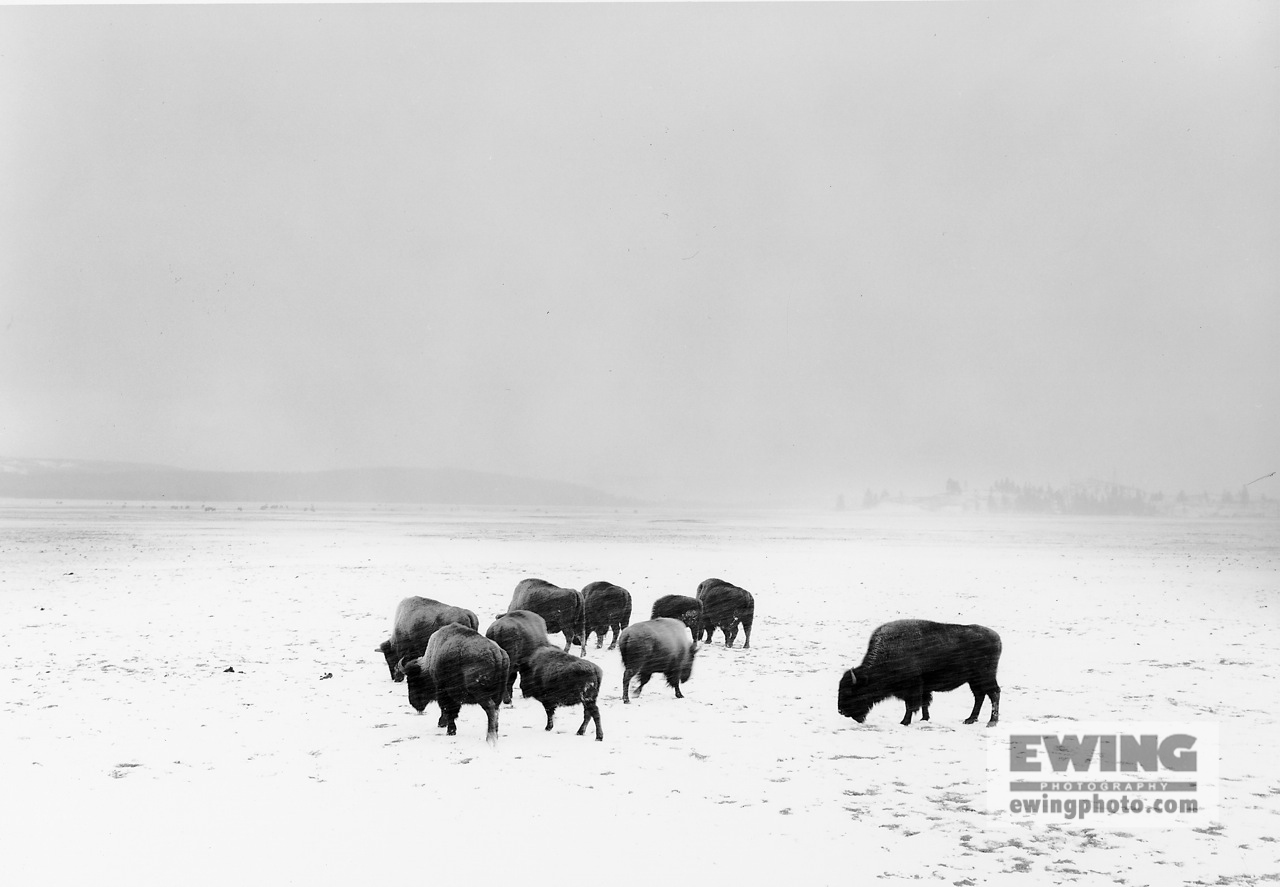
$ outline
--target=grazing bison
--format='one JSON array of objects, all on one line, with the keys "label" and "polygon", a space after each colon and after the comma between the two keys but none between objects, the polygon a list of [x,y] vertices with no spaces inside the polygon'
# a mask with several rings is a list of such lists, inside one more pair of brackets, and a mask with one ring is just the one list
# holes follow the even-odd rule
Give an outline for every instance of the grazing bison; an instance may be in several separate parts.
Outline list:
[{"label": "grazing bison", "polygon": [[613,637],[609,650],[616,648],[620,632],[629,625],[632,611],[632,602],[631,595],[626,589],[609,582],[600,581],[590,583],[582,589],[585,609],[585,642],[593,632],[597,634],[597,649],[602,647],[605,634],[612,629]]},{"label": "grazing bison", "polygon": [[629,686],[632,678],[638,675],[640,679],[636,692],[637,697],[654,672],[662,673],[678,698],[684,698],[679,686],[690,679],[693,662],[698,647],[686,633],[686,628],[679,619],[661,617],[632,625],[622,632],[618,644],[624,669],[623,680],[623,702],[630,703]]},{"label": "grazing bison", "polygon": [[530,654],[538,648],[548,645],[546,621],[536,613],[525,610],[517,610],[499,616],[486,630],[485,636],[503,648],[509,659],[509,670],[504,687],[503,704],[512,704],[512,693],[516,676],[521,674],[522,692],[527,698],[530,694],[527,678],[523,677]]},{"label": "grazing bison", "polygon": [[915,710],[922,709],[922,720],[928,720],[932,693],[950,691],[967,682],[976,700],[972,712],[965,724],[977,721],[985,696],[991,699],[990,727],[998,722],[1000,691],[996,676],[1002,645],[997,632],[979,625],[959,625],[920,620],[900,620],[884,624],[873,631],[862,663],[842,674],[838,690],[838,712],[862,724],[873,705],[887,698],[896,697],[904,701],[907,710],[901,724],[910,725]]},{"label": "grazing bison", "polygon": [[420,712],[429,701],[439,701],[448,735],[456,735],[456,720],[463,704],[479,704],[486,712],[488,723],[486,741],[491,745],[496,743],[498,732],[498,713],[509,669],[509,660],[505,651],[497,644],[468,627],[456,624],[442,626],[433,634],[422,657],[404,662],[402,666],[408,680],[411,704]]},{"label": "grazing bison", "polygon": [[749,649],[751,632],[754,616],[754,597],[747,591],[723,580],[712,578],[701,582],[695,595],[702,605],[699,629],[695,633],[695,638],[710,643],[714,632],[718,627],[724,635],[726,647],[732,647],[741,624],[745,637],[743,649]]},{"label": "grazing bison", "polygon": [[575,642],[581,644],[581,652],[585,656],[585,632],[583,599],[581,593],[574,589],[559,587],[540,579],[529,578],[518,583],[507,611],[529,610],[543,617],[549,633],[563,632],[566,639],[564,650],[566,653]]},{"label": "grazing bison", "polygon": [[699,640],[699,627],[703,609],[703,604],[695,598],[682,595],[671,594],[660,597],[654,602],[651,613],[651,619],[666,618],[671,618],[679,620],[687,625],[694,641]]},{"label": "grazing bison", "polygon": [[384,656],[393,681],[399,682],[404,679],[404,674],[397,666],[401,660],[418,658],[423,655],[432,634],[442,626],[451,623],[461,624],[473,629],[478,629],[478,618],[474,612],[426,598],[414,596],[403,599],[396,609],[391,637],[377,648]]},{"label": "grazing bison", "polygon": [[546,731],[553,730],[554,711],[557,706],[570,706],[582,704],[585,717],[576,734],[583,735],[589,722],[594,720],[597,741],[604,740],[597,700],[603,677],[602,669],[592,661],[574,656],[546,642],[544,637],[543,645],[532,651],[521,674],[522,691],[524,695],[536,699],[543,704],[547,716]]}]

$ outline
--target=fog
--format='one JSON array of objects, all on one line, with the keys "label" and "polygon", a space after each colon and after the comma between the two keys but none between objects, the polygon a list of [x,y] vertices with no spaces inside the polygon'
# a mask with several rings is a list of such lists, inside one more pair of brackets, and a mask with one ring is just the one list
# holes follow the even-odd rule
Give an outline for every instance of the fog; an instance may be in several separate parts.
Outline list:
[{"label": "fog", "polygon": [[1231,489],[1280,466],[1280,257],[1280,7],[1221,2],[1050,4],[783,3],[750,4],[2,7],[0,20],[0,456],[126,460],[221,472],[448,466],[565,481],[627,495],[723,499],[855,496],[867,487],[934,492],[950,477],[980,487],[999,477],[1046,484],[1099,476],[1154,490]]}]

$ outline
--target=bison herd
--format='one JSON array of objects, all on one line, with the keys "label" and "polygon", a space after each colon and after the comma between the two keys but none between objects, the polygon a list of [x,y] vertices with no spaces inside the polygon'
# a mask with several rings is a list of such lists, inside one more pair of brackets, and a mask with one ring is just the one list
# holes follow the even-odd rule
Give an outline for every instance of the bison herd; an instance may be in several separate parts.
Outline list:
[{"label": "bison herd", "polygon": [[[579,591],[530,577],[518,583],[509,605],[481,635],[475,612],[422,597],[405,598],[396,609],[390,638],[379,645],[393,680],[407,684],[410,705],[420,714],[432,700],[440,706],[439,725],[453,736],[462,705],[478,705],[487,713],[487,742],[496,743],[500,705],[512,705],[514,684],[519,677],[522,695],[540,702],[547,713],[546,730],[552,730],[557,707],[583,706],[579,736],[594,722],[596,741],[604,740],[598,703],[603,677],[602,668],[584,657],[588,636],[596,633],[598,650],[611,632],[610,650],[618,649],[623,666],[622,701],[629,705],[633,680],[637,697],[653,674],[661,674],[679,699],[682,684],[689,681],[700,641],[708,644],[719,629],[727,647],[733,647],[740,629],[749,650],[755,600],[749,591],[715,577],[701,582],[694,596],[666,595],[654,601],[649,620],[631,625],[632,600],[629,591],[611,582],[592,582]],[[985,699],[991,699],[990,727],[998,722],[1000,690],[995,676],[1002,647],[998,634],[987,627],[900,619],[874,629],[862,662],[840,675],[837,712],[862,724],[873,705],[893,697],[905,702],[904,726],[918,710],[927,722],[933,692],[946,692],[967,683],[976,702],[966,725],[976,722]],[[564,634],[563,649],[550,641],[549,634]],[[580,656],[568,652],[578,644]]]}]

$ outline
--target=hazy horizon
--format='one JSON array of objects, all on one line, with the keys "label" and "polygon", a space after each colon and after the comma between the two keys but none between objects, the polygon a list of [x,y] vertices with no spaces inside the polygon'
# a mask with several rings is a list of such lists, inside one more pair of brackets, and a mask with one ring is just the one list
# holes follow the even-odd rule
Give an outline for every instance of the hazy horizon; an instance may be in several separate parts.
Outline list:
[{"label": "hazy horizon", "polygon": [[[951,478],[978,489],[1001,477],[1053,486],[1093,476],[1156,491],[1231,490],[1278,468],[1280,435],[1280,7],[1240,2],[1077,4],[935,3],[0,7],[0,237],[0,456],[137,462],[208,471],[314,471],[382,466],[461,469],[573,483],[645,499],[858,498],[866,488],[935,493]],[[1253,489],[1280,495],[1274,476]]]}]

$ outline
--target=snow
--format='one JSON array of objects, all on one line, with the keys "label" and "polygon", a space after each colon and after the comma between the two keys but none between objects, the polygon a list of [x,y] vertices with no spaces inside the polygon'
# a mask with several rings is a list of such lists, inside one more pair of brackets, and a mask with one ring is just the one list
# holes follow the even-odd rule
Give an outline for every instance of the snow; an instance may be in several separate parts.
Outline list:
[{"label": "snow", "polygon": [[[693,879],[752,884],[925,880],[953,884],[1036,883],[1251,883],[1280,871],[1280,770],[1273,761],[1279,535],[1274,521],[1025,518],[974,514],[794,513],[389,508],[243,509],[0,501],[0,637],[3,641],[0,836],[7,883],[344,884],[389,877],[425,883],[442,876],[632,884]],[[1121,829],[1015,821],[985,808],[986,721],[964,726],[973,699],[965,689],[935,696],[931,722],[902,727],[896,699],[874,709],[864,726],[836,714],[836,683],[879,623],[904,616],[986,624],[1003,635],[1001,720],[1208,720],[1221,727],[1222,822],[1206,829]],[[601,704],[605,742],[575,735],[582,710],[561,709],[549,734],[540,705],[520,697],[502,712],[498,747],[485,745],[483,711],[464,707],[455,738],[436,727],[437,707],[417,716],[376,650],[402,597],[418,593],[475,610],[486,628],[519,580],[534,575],[571,588],[606,579],[631,590],[638,622],[661,594],[688,593],[712,575],[752,590],[758,608],[751,649],[703,646],[682,701],[657,677],[631,705],[622,705],[618,653],[587,647],[606,674]]]}]

